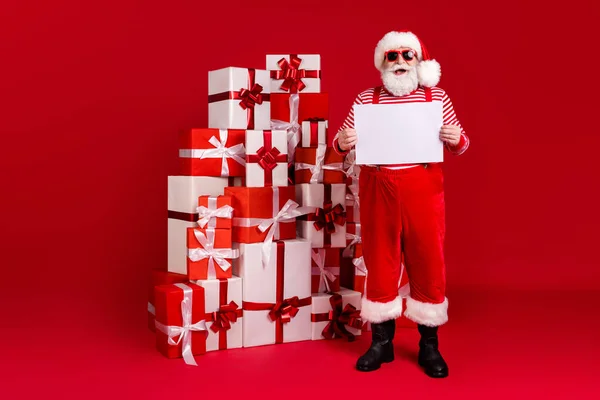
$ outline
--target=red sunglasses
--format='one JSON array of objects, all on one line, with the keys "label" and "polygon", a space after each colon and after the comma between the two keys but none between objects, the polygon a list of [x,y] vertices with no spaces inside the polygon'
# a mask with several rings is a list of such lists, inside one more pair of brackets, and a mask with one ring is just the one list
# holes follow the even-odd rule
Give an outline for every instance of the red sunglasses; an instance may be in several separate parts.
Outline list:
[{"label": "red sunglasses", "polygon": [[385,52],[384,56],[387,61],[391,62],[395,62],[401,54],[402,58],[406,61],[410,61],[412,60],[416,57],[416,53],[413,49],[410,49],[406,50],[390,50]]}]

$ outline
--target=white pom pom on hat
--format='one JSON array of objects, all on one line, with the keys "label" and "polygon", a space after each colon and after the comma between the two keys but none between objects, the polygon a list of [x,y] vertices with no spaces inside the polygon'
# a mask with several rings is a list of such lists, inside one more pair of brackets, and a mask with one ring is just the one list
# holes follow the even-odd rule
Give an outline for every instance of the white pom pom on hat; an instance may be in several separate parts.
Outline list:
[{"label": "white pom pom on hat", "polygon": [[417,58],[419,62],[417,66],[417,73],[420,85],[427,87],[432,87],[438,84],[441,76],[441,68],[439,63],[435,60],[431,59],[427,50],[421,41],[414,33],[407,31],[393,31],[387,33],[378,43],[375,49],[374,60],[375,67],[382,72],[383,67],[385,52],[390,50],[394,50],[405,47],[413,49],[417,54]]}]

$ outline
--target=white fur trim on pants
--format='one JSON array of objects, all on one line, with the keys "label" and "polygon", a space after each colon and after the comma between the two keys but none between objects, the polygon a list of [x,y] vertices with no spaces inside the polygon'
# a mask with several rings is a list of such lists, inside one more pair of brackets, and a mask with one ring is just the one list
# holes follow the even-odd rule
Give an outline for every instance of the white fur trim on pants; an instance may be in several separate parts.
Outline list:
[{"label": "white fur trim on pants", "polygon": [[407,318],[417,323],[418,324],[433,327],[442,325],[448,321],[448,316],[447,312],[448,306],[448,299],[444,298],[444,302],[437,304],[420,302],[409,297],[408,296],[406,310],[404,314]]},{"label": "white fur trim on pants", "polygon": [[402,315],[402,299],[399,297],[390,302],[384,303],[376,302],[369,300],[364,296],[362,300],[361,318],[365,321],[373,323],[379,323],[398,318]]}]

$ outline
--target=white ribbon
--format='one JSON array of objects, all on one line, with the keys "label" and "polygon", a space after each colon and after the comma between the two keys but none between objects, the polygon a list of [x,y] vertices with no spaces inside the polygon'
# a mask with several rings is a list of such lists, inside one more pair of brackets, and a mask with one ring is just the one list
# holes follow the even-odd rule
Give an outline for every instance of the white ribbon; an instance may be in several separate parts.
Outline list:
[{"label": "white ribbon", "polygon": [[312,174],[310,181],[310,183],[317,183],[322,182],[323,178],[323,167],[326,150],[326,144],[319,144],[316,150],[316,157],[315,164],[303,163],[296,163],[294,168],[298,171],[299,170],[309,169]]},{"label": "white ribbon", "polygon": [[346,206],[353,206],[353,211],[354,221],[360,221],[360,207],[358,183],[358,178],[352,177],[353,184],[346,186],[350,192],[346,194],[345,198],[346,202]]},{"label": "white ribbon", "polygon": [[363,291],[364,296],[366,297],[367,285],[367,269],[364,260],[364,256],[362,256],[358,258],[354,258],[352,262],[355,266],[355,276],[365,276],[365,279]]},{"label": "white ribbon", "polygon": [[148,302],[148,312],[152,314],[153,315],[157,314],[156,313],[155,311],[155,307],[152,303]]},{"label": "white ribbon", "polygon": [[331,290],[329,285],[329,281],[333,282],[337,279],[336,274],[339,275],[340,273],[340,267],[325,267],[326,253],[326,249],[315,249],[311,252],[312,260],[318,266],[312,268],[311,275],[320,275],[320,280],[318,292],[321,293],[326,292],[330,292]]},{"label": "white ribbon", "polygon": [[269,230],[262,246],[262,265],[266,268],[269,263],[271,255],[271,246],[274,239],[279,240],[279,223],[294,223],[297,216],[304,215],[315,212],[316,207],[299,207],[299,204],[289,198],[282,208],[279,210],[279,189],[273,186],[273,218],[233,218],[233,222],[234,226],[243,227],[257,227],[262,232]]},{"label": "white ribbon", "polygon": [[344,160],[344,171],[347,177],[353,177],[358,178],[360,167],[356,165],[356,157],[355,150],[351,150],[346,156]]},{"label": "white ribbon", "polygon": [[198,225],[203,228],[208,224],[208,228],[216,228],[216,218],[222,218],[231,219],[232,217],[233,208],[229,205],[225,205],[221,207],[217,208],[217,197],[211,195],[208,199],[208,207],[202,206],[197,207],[197,211],[199,215]]},{"label": "white ribbon", "polygon": [[212,158],[222,158],[221,176],[229,176],[229,171],[227,158],[231,158],[243,166],[247,165],[245,159],[246,152],[244,144],[240,143],[228,148],[225,146],[228,136],[228,131],[224,129],[219,130],[220,141],[213,135],[208,142],[216,148],[212,149],[180,149],[179,154],[180,158],[197,158],[201,159]]},{"label": "white ribbon", "polygon": [[188,249],[188,256],[192,262],[196,262],[206,258],[208,258],[208,266],[207,279],[216,279],[215,261],[223,271],[227,271],[232,266],[226,259],[238,258],[240,252],[236,249],[214,249],[215,234],[215,230],[211,228],[206,229],[207,234],[206,236],[200,231],[194,228],[194,235],[203,248]]},{"label": "white ribbon", "polygon": [[[192,324],[192,315],[193,293],[192,288],[182,283],[174,284],[182,289],[184,294],[181,304],[182,322],[182,326],[167,326],[155,320],[156,329],[168,335],[168,344],[175,346],[182,342],[182,356],[187,365],[197,365],[192,353],[191,331],[203,332],[208,335],[205,319]],[[173,339],[178,336],[177,342]]]},{"label": "white ribbon", "polygon": [[295,168],[297,171],[306,169],[310,170],[312,174],[309,183],[313,184],[316,183],[323,183],[323,174],[324,170],[329,170],[336,171],[345,172],[343,168],[343,163],[337,163],[325,164],[324,161],[327,149],[326,144],[319,144],[316,150],[316,157],[315,164],[303,163],[296,163]]},{"label": "white ribbon", "polygon": [[293,163],[295,154],[295,150],[300,142],[300,133],[301,127],[298,122],[299,108],[299,94],[291,94],[289,99],[290,117],[290,122],[279,120],[271,120],[271,130],[287,130],[288,156],[288,163]]},{"label": "white ribbon", "polygon": [[346,239],[351,241],[344,250],[342,256],[348,258],[353,256],[352,251],[352,246],[353,246],[359,243],[362,243],[361,233],[361,229],[360,224],[355,224],[355,234],[350,233],[346,232]]},{"label": "white ribbon", "polygon": [[364,260],[364,256],[362,256],[358,258],[354,258],[352,262],[355,267],[355,275],[358,276],[366,276],[367,274],[367,269]]}]

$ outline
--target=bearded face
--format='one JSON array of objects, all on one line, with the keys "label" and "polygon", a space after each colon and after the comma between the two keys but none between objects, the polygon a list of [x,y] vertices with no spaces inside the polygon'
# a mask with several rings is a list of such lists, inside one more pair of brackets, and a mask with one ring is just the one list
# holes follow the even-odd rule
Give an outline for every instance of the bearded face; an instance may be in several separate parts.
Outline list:
[{"label": "bearded face", "polygon": [[406,63],[386,63],[385,68],[381,73],[382,82],[387,90],[395,96],[403,96],[412,92],[418,88],[418,78],[416,65],[410,65]]}]

